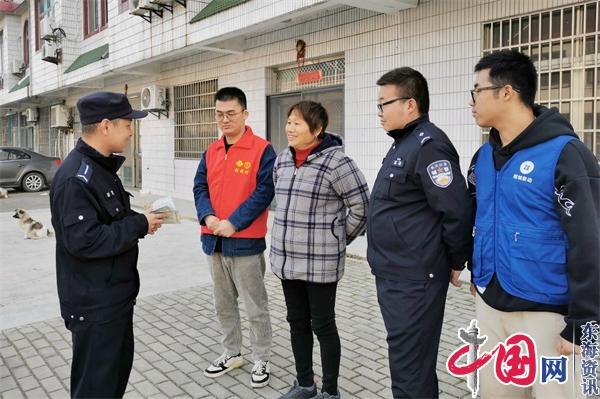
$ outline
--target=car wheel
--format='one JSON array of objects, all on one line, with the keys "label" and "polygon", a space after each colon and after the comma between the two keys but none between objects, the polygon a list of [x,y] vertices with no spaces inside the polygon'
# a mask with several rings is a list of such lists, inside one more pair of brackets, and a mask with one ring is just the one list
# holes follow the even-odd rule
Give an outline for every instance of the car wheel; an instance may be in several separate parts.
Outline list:
[{"label": "car wheel", "polygon": [[37,192],[43,189],[45,181],[44,177],[41,173],[35,172],[31,172],[24,176],[21,184],[24,191],[31,192]]}]

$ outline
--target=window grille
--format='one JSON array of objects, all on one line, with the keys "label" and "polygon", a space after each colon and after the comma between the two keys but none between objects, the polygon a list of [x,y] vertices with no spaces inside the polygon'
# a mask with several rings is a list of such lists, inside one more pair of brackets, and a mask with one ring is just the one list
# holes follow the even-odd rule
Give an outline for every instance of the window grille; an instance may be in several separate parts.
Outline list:
[{"label": "window grille", "polygon": [[570,120],[576,131],[596,156],[600,156],[600,84],[599,1],[589,1],[582,4],[541,11],[536,13],[483,23],[482,48],[483,55],[502,49],[517,49],[531,57],[538,72],[538,89],[535,102],[550,107],[556,107],[564,116]]},{"label": "window grille", "polygon": [[174,159],[200,159],[201,154],[207,149],[208,145],[218,138],[218,131],[215,114],[214,96],[218,89],[218,81],[214,79],[174,87],[175,146]]},{"label": "window grille", "polygon": [[[345,74],[345,58],[307,64],[301,67],[293,66],[285,68],[281,68],[275,72],[275,84],[276,92],[280,93],[303,90],[322,87],[326,87],[344,84]],[[321,70],[322,75],[321,79],[312,83],[300,84],[297,78],[299,72],[308,72]]]}]

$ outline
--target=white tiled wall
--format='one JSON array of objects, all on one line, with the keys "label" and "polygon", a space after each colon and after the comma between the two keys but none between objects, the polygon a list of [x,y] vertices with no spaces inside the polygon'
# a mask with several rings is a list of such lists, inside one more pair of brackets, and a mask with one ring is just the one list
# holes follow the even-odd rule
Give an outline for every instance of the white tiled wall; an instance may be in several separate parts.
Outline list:
[{"label": "white tiled wall", "polygon": [[22,28],[22,18],[18,16],[6,15],[0,22],[0,28],[3,32],[3,47],[2,51],[3,55],[2,63],[2,67],[4,82],[4,89],[0,92],[0,96],[8,95],[9,90],[16,85],[20,78],[11,73],[11,63],[13,59],[23,60],[22,50],[20,45]]},{"label": "white tiled wall", "polygon": [[[204,61],[202,56],[185,58],[163,66],[162,82],[183,83],[218,77],[220,87],[234,84],[245,90],[248,95],[251,117],[249,121],[258,133],[266,130],[266,97],[269,93],[267,75],[268,68],[293,62],[295,58],[294,42],[301,37],[307,42],[307,58],[317,58],[342,53],[346,61],[346,82],[345,87],[346,109],[346,152],[354,158],[372,185],[390,140],[378,124],[375,105],[377,93],[376,81],[382,74],[395,67],[409,66],[421,71],[428,80],[431,97],[430,118],[449,135],[461,157],[461,166],[464,173],[480,142],[480,129],[473,123],[468,105],[469,96],[468,91],[473,85],[473,67],[480,57],[481,23],[488,20],[553,7],[572,2],[540,0],[522,1],[471,1],[465,0],[445,1],[432,0],[421,2],[417,8],[390,15],[383,15],[359,9],[344,8],[318,14],[301,23],[282,26],[272,33],[258,34],[246,39],[247,50],[241,55],[215,56]],[[175,195],[190,197],[191,181],[197,162],[178,161],[175,171]]]},{"label": "white tiled wall", "polygon": [[[187,23],[200,9],[199,3],[188,0],[188,10],[176,6],[172,16],[166,11],[163,19],[150,24],[127,13],[119,14],[115,0],[109,0],[109,26],[106,31],[82,42],[77,51],[86,51],[110,40],[110,60],[98,62],[74,72],[64,82],[69,83],[85,80],[104,72],[102,88],[121,92],[126,82],[130,94],[138,93],[144,85],[154,83],[168,87],[202,80],[218,78],[220,87],[235,85],[244,90],[248,96],[250,116],[249,122],[258,134],[264,135],[266,130],[266,96],[270,94],[270,68],[295,62],[295,42],[301,38],[307,43],[307,60],[339,55],[346,59],[345,100],[346,152],[356,160],[371,185],[391,140],[378,125],[375,105],[377,94],[376,80],[391,68],[409,66],[421,71],[428,80],[431,97],[431,119],[449,135],[460,154],[463,173],[480,142],[480,131],[472,121],[467,103],[473,78],[472,70],[480,56],[481,22],[577,2],[577,0],[421,0],[418,7],[390,15],[384,15],[360,9],[341,7],[302,16],[300,21],[265,24],[261,33],[247,34],[243,53],[229,55],[205,51],[196,44],[208,41],[219,35],[224,39],[233,35],[234,30],[259,24],[264,20],[319,3],[311,0],[278,1],[274,0],[254,0],[192,25]],[[141,123],[143,162],[142,180],[144,191],[191,198],[192,181],[198,161],[173,160],[173,120],[150,116]],[[156,76],[114,76],[110,71],[153,57],[167,55],[171,52],[172,56],[164,59]],[[56,0],[63,3],[62,12],[74,20],[80,18],[76,0]],[[186,45],[197,46],[197,51],[180,56],[174,54]],[[77,100],[74,95],[66,101],[72,105]],[[74,38],[81,34],[81,28],[75,28]]]},{"label": "white tiled wall", "polygon": [[108,1],[115,6],[109,10],[109,28],[107,32],[110,38],[110,57],[113,68],[118,68],[175,50],[180,49],[189,44],[187,35],[190,26],[187,22],[192,19],[199,6],[199,2],[189,1],[187,9],[179,5],[174,6],[173,14],[164,10],[162,19],[154,15],[151,23],[145,21],[139,16],[130,15],[128,10],[122,13],[118,13],[118,7],[115,1]]},{"label": "white tiled wall", "polygon": [[[153,14],[152,23],[148,23],[138,16],[130,15],[128,9],[120,13],[118,0],[108,0],[108,23],[105,29],[87,38],[83,38],[83,6],[80,0],[54,0],[53,13],[56,26],[63,28],[67,36],[61,44],[63,61],[57,65],[41,60],[41,51],[33,52],[31,57],[33,67],[31,73],[33,94],[46,93],[68,85],[90,85],[85,83],[93,79],[95,87],[112,84],[108,80],[121,69],[137,63],[143,63],[155,57],[164,57],[190,46],[200,47],[200,42],[205,42],[218,37],[222,40],[235,31],[259,23],[263,20],[284,15],[290,11],[309,6],[320,2],[316,0],[296,0],[292,1],[266,0],[255,0],[221,13],[207,20],[192,24],[188,22],[209,2],[187,1],[187,8],[175,4],[172,14],[165,10],[162,19]],[[89,65],[67,74],[63,74],[78,56],[108,42],[110,58]],[[29,17],[30,21],[34,21],[34,0],[26,0],[30,2]],[[31,48],[35,50],[35,31],[32,25]]]},{"label": "white tiled wall", "polygon": [[170,193],[175,191],[175,160],[173,159],[174,147],[174,134],[173,119],[158,119],[154,115],[150,115],[142,121],[140,132],[141,136],[142,158],[142,174],[143,190],[147,192],[162,193]]}]

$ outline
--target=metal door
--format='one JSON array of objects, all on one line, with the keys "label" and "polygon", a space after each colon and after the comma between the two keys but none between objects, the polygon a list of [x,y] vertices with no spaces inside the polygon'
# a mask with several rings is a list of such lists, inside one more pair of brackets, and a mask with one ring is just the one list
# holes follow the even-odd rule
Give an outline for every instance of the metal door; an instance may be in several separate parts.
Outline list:
[{"label": "metal door", "polygon": [[133,141],[134,143],[133,149],[134,153],[134,187],[138,188],[142,188],[142,153],[140,135],[139,122],[136,120],[133,127],[134,131]]},{"label": "metal door", "polygon": [[[141,165],[142,159],[141,159],[140,136],[140,124],[138,120],[132,120],[131,128],[133,132],[133,134],[125,149],[122,154],[126,159],[119,172],[121,178],[123,182],[124,186],[140,188],[141,186]],[[129,100],[134,109],[139,109],[139,97],[135,97]]]},{"label": "metal door", "polygon": [[287,119],[287,114],[291,106],[300,101],[305,100],[315,101],[321,103],[327,111],[329,119],[329,123],[326,131],[344,137],[344,90],[343,86],[331,87],[304,91],[273,95],[268,97],[268,117],[267,136],[277,153],[281,152],[287,145],[287,140],[285,132],[285,128]]}]

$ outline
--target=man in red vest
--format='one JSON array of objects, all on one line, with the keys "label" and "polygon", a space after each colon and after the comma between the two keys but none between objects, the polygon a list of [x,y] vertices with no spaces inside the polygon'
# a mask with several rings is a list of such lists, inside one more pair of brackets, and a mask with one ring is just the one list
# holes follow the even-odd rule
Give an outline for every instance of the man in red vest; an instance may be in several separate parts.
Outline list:
[{"label": "man in red vest", "polygon": [[216,378],[244,364],[241,353],[242,339],[241,324],[237,298],[242,296],[250,326],[250,339],[253,349],[253,366],[251,376],[251,386],[255,388],[267,386],[271,372],[269,363],[272,334],[266,289],[264,285],[265,262],[263,253],[266,247],[265,238],[267,229],[268,207],[274,196],[272,172],[276,154],[269,142],[255,135],[250,127],[245,124],[248,115],[246,97],[243,91],[233,86],[219,89],[215,96],[215,117],[223,136],[211,144],[201,158],[194,181],[194,195],[198,219],[201,225],[202,247],[208,258],[214,285],[214,303],[221,328],[224,351],[204,372],[207,377]]}]

